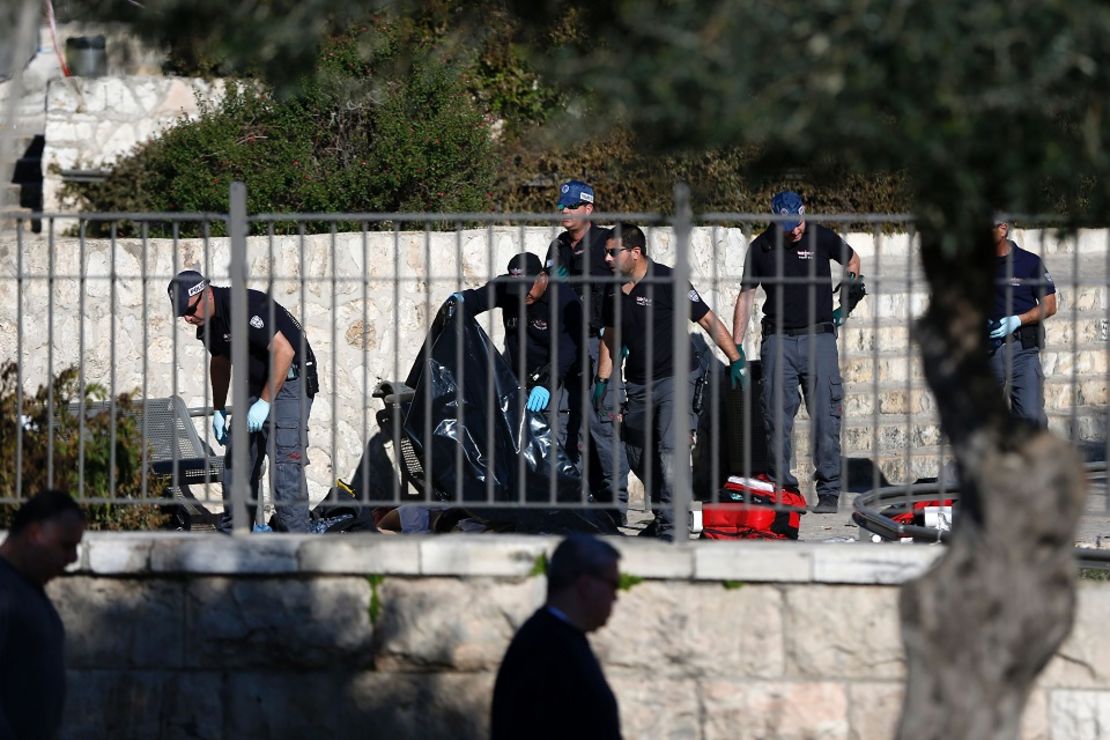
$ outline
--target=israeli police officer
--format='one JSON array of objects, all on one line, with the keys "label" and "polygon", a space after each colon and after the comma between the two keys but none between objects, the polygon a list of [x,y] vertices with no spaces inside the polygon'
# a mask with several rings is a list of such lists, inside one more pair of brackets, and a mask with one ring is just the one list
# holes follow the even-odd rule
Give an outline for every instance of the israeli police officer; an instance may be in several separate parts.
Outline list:
[{"label": "israeli police officer", "polygon": [[582,417],[581,376],[584,353],[582,349],[583,324],[582,307],[577,295],[568,285],[551,282],[538,256],[523,251],[509,261],[507,274],[494,279],[482,287],[453,294],[452,298],[463,303],[464,309],[470,316],[500,307],[505,331],[505,350],[508,362],[529,391],[526,407],[529,411],[540,412],[547,410],[553,398],[558,411],[562,395],[567,395],[568,414],[559,413],[558,437],[572,462],[578,462],[579,451],[577,442]]},{"label": "israeli police officer", "polygon": [[[840,434],[844,391],[838,361],[836,330],[865,293],[859,257],[845,241],[827,227],[806,224],[803,199],[791,190],[774,195],[771,212],[785,219],[772,224],[752,241],[747,253],[741,287],[734,309],[734,342],[741,344],[746,332],[756,289],[761,284],[767,296],[763,309],[761,355],[762,364],[761,406],[768,437],[769,473],[779,486],[797,490],[798,481],[791,470],[794,420],[800,405],[799,385],[804,392],[807,411],[815,428],[813,456],[818,500],[812,511],[819,513],[837,513],[841,483]],[[847,305],[843,293],[840,307],[833,309],[830,260],[847,266]]]},{"label": "israeli police officer", "polygon": [[[590,218],[596,207],[595,190],[583,180],[570,180],[561,185],[557,205],[563,217],[561,223],[564,229],[550,245],[545,260],[545,267],[555,280],[568,280],[582,301],[588,332],[586,340],[591,363],[596,369],[599,360],[605,298],[614,279],[613,273],[606,261],[606,243],[610,236],[610,231],[594,223]],[[586,449],[590,461],[589,482],[597,500],[617,503],[616,517],[622,524],[626,517],[628,499],[627,482],[629,466],[625,451],[615,431],[615,422],[620,404],[620,388],[614,388],[605,394],[601,406],[588,405],[588,433]],[[585,374],[588,379],[592,371],[587,368]]]},{"label": "israeli police officer", "polygon": [[[692,408],[693,390],[703,370],[692,353],[688,368],[675,367],[673,352],[673,323],[682,317],[699,324],[728,357],[733,385],[740,383],[744,365],[726,327],[720,322],[691,284],[677,300],[672,269],[648,258],[645,234],[637,225],[626,223],[615,226],[607,243],[606,260],[622,285],[611,286],[605,303],[604,324],[598,373],[593,394],[594,405],[602,404],[611,378],[620,368],[624,346],[629,351],[623,362],[627,401],[622,414],[622,436],[631,468],[644,483],[656,514],[645,533],[673,540],[676,526],[672,505],[676,466],[689,464],[689,459],[678,460],[673,441],[673,425],[685,423],[691,435],[697,430],[697,417]],[[681,410],[674,405],[674,387],[677,382],[688,382],[691,405]]]},{"label": "israeli police officer", "polygon": [[993,229],[997,260],[994,300],[990,315],[991,365],[999,384],[1006,390],[1013,414],[1043,428],[1047,426],[1047,418],[1044,411],[1043,374],[1039,353],[1044,344],[1043,321],[1057,312],[1056,288],[1040,257],[1019,247],[1009,237],[1010,224],[1001,220]]},{"label": "israeli police officer", "polygon": [[[261,291],[248,290],[248,387],[250,398],[235,402],[239,412],[247,415],[251,499],[257,502],[264,457],[268,455],[273,464],[272,488],[278,529],[293,532],[310,532],[308,488],[304,468],[308,463],[308,420],[318,383],[316,358],[299,322],[283,306]],[[233,477],[238,474],[232,466],[232,441],[226,404],[231,374],[231,289],[213,286],[198,272],[186,269],[169,281],[168,292],[175,315],[196,327],[196,336],[210,353],[210,371],[213,409],[213,433],[217,442],[226,446],[223,486],[224,510],[218,524],[219,530],[228,534],[232,529],[230,498]],[[250,506],[252,521],[256,507]]]}]

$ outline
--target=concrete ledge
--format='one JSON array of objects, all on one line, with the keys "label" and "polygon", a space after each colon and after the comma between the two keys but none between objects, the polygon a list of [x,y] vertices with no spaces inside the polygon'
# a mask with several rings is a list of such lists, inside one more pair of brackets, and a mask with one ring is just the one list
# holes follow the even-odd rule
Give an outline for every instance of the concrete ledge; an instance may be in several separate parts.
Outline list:
[{"label": "concrete ledge", "polygon": [[[173,573],[266,576],[291,574],[433,576],[454,577],[526,577],[535,572],[540,556],[549,557],[560,538],[548,536],[500,535],[454,535],[424,536],[350,535],[328,536],[274,534],[233,537],[211,534],[169,533],[112,533],[87,532],[77,561],[69,570],[71,574],[136,576]],[[621,571],[643,579],[796,583],[897,584],[923,573],[945,550],[940,546],[857,543],[843,544],[749,541],[723,542],[698,541],[677,545],[628,537],[609,538],[622,554]]]}]

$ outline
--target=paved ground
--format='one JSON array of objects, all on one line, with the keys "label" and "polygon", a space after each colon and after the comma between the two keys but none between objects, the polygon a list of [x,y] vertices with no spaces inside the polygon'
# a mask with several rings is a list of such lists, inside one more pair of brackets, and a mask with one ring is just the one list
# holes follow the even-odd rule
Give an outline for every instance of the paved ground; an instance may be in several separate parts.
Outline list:
[{"label": "paved ground", "polygon": [[[809,512],[801,516],[799,540],[812,542],[831,541],[866,540],[871,536],[851,521],[851,499],[855,494],[845,494],[841,500],[841,511],[835,514],[817,514]],[[1110,548],[1110,502],[1105,477],[1092,482],[1086,503],[1084,515],[1080,522],[1076,538],[1076,546]],[[650,515],[640,510],[643,500],[633,500],[633,508],[629,513],[629,526],[621,529],[625,535],[636,536],[650,520]]]}]

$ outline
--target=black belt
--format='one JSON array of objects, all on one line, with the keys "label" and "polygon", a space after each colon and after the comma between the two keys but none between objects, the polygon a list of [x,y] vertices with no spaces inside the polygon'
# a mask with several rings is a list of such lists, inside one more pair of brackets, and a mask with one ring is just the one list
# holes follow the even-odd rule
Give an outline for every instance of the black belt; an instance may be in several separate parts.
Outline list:
[{"label": "black belt", "polygon": [[810,334],[823,334],[835,332],[835,325],[831,322],[823,322],[810,327],[806,327],[789,329],[779,329],[766,324],[763,325],[763,335],[781,334],[787,336],[798,336]]}]

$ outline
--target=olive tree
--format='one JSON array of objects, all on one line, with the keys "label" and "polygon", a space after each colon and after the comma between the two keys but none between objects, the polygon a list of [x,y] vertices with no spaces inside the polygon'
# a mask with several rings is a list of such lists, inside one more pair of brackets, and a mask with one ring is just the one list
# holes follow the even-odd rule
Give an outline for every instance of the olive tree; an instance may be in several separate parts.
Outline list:
[{"label": "olive tree", "polygon": [[910,184],[931,300],[915,329],[929,383],[961,474],[961,516],[946,553],[929,573],[905,586],[900,599],[909,678],[898,736],[905,738],[1014,738],[1032,682],[1068,634],[1074,615],[1076,569],[1070,553],[1086,487],[1079,460],[1068,441],[1013,420],[989,367],[985,327],[996,261],[990,232],[996,212],[1062,212],[1076,224],[1105,214],[1108,191],[1110,124],[1104,92],[1110,88],[1110,8],[1092,0],[1026,0],[1004,3],[938,3],[927,0],[816,0],[800,3],[633,0],[581,4],[517,0],[516,9],[538,29],[571,16],[594,31],[592,46],[547,57],[548,72],[576,85],[605,111],[634,128],[644,145],[661,150],[729,144],[759,146],[769,169],[827,162],[854,172],[905,172]]}]

